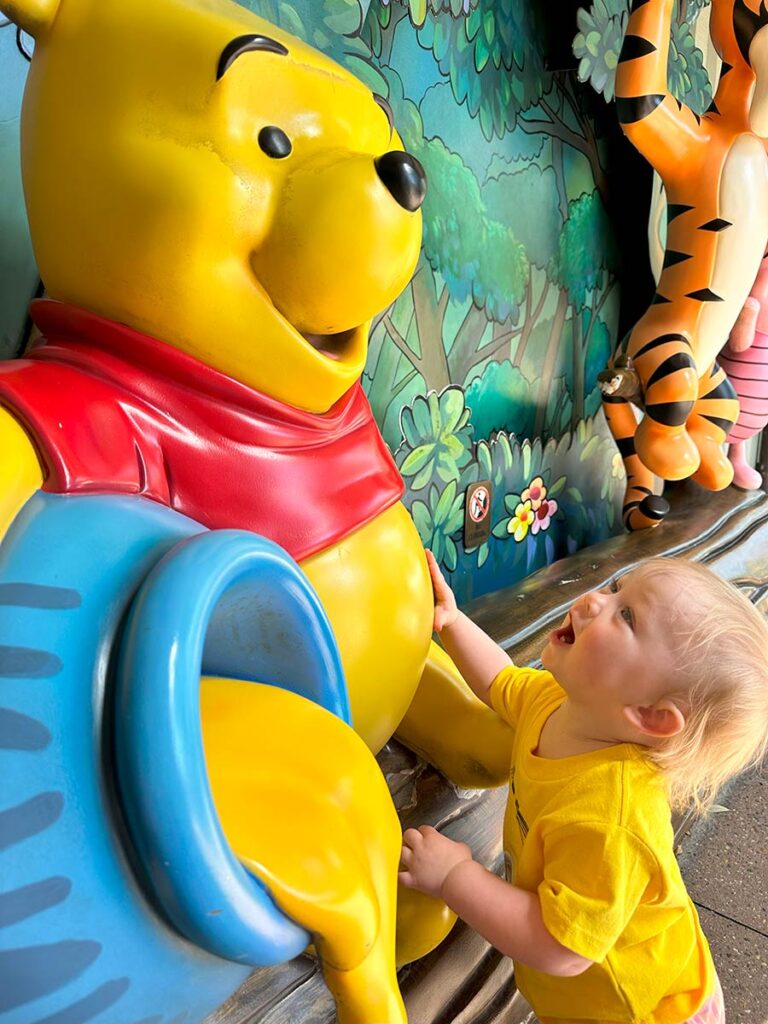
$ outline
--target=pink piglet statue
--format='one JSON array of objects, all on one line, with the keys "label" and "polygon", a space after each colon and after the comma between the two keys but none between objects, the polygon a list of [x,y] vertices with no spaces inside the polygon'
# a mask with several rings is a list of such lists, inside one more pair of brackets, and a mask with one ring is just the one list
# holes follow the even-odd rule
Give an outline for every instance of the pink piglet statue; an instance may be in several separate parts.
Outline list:
[{"label": "pink piglet statue", "polygon": [[730,334],[728,341],[718,358],[718,362],[728,376],[737,394],[740,405],[740,414],[727,439],[730,445],[729,458],[734,468],[734,485],[746,489],[756,489],[762,486],[762,478],[759,472],[747,463],[745,457],[745,442],[768,425],[768,254],[762,261],[753,287]]}]

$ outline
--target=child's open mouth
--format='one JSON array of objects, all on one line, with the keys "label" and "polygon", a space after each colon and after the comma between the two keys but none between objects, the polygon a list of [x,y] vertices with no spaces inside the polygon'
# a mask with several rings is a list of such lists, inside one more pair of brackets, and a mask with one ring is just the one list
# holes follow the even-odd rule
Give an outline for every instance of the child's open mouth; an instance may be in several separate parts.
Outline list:
[{"label": "child's open mouth", "polygon": [[552,631],[550,638],[553,643],[557,645],[572,645],[575,640],[575,636],[569,613],[564,625],[557,629]]}]

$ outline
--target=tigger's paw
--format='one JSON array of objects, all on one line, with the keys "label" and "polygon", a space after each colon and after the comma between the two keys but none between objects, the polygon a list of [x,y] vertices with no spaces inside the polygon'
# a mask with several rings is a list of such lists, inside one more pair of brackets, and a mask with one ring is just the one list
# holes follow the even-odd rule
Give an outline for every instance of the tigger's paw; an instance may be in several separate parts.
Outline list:
[{"label": "tigger's paw", "polygon": [[702,486],[713,491],[721,490],[729,486],[734,478],[734,467],[726,457],[721,446],[708,439],[706,444],[702,443],[700,450],[701,464],[697,472],[693,475],[693,479]]},{"label": "tigger's paw", "polygon": [[633,502],[626,503],[624,507],[624,522],[627,529],[631,531],[636,531],[655,528],[664,520],[670,509],[669,503],[659,495],[652,494],[645,497],[639,503]]},{"label": "tigger's paw", "polygon": [[681,480],[692,476],[699,468],[701,460],[697,446],[684,427],[667,427],[652,420],[646,415],[638,426],[635,441],[635,447],[637,454],[644,466],[656,475],[666,480]]}]

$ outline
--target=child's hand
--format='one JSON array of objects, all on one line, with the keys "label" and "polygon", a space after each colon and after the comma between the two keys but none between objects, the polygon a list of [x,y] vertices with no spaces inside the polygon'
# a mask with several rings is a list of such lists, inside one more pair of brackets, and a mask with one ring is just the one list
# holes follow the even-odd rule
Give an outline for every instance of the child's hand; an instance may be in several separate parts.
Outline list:
[{"label": "child's hand", "polygon": [[456,620],[458,616],[458,610],[455,598],[440,569],[432,552],[427,549],[425,552],[429,568],[435,600],[434,623],[434,631],[439,633],[443,628],[451,626]]},{"label": "child's hand", "polygon": [[417,829],[409,829],[404,833],[401,860],[402,869],[398,876],[400,882],[407,888],[412,888],[440,899],[443,884],[451,870],[458,864],[472,859],[471,849],[467,845],[449,839],[430,826],[421,826]]}]

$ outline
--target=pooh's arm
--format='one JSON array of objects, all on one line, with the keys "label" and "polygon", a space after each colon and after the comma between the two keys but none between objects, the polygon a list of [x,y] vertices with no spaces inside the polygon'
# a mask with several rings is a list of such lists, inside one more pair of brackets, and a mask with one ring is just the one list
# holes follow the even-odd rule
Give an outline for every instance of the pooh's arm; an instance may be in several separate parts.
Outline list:
[{"label": "pooh's arm", "polygon": [[427,661],[417,692],[397,731],[397,739],[435,766],[454,782],[463,788],[484,788],[500,785],[508,781],[512,738],[511,728],[504,722],[471,691],[446,653],[432,641]]},{"label": "pooh's arm", "polygon": [[27,434],[15,418],[0,405],[0,541],[2,539],[21,508],[32,495],[43,485],[43,475],[37,453]]}]

